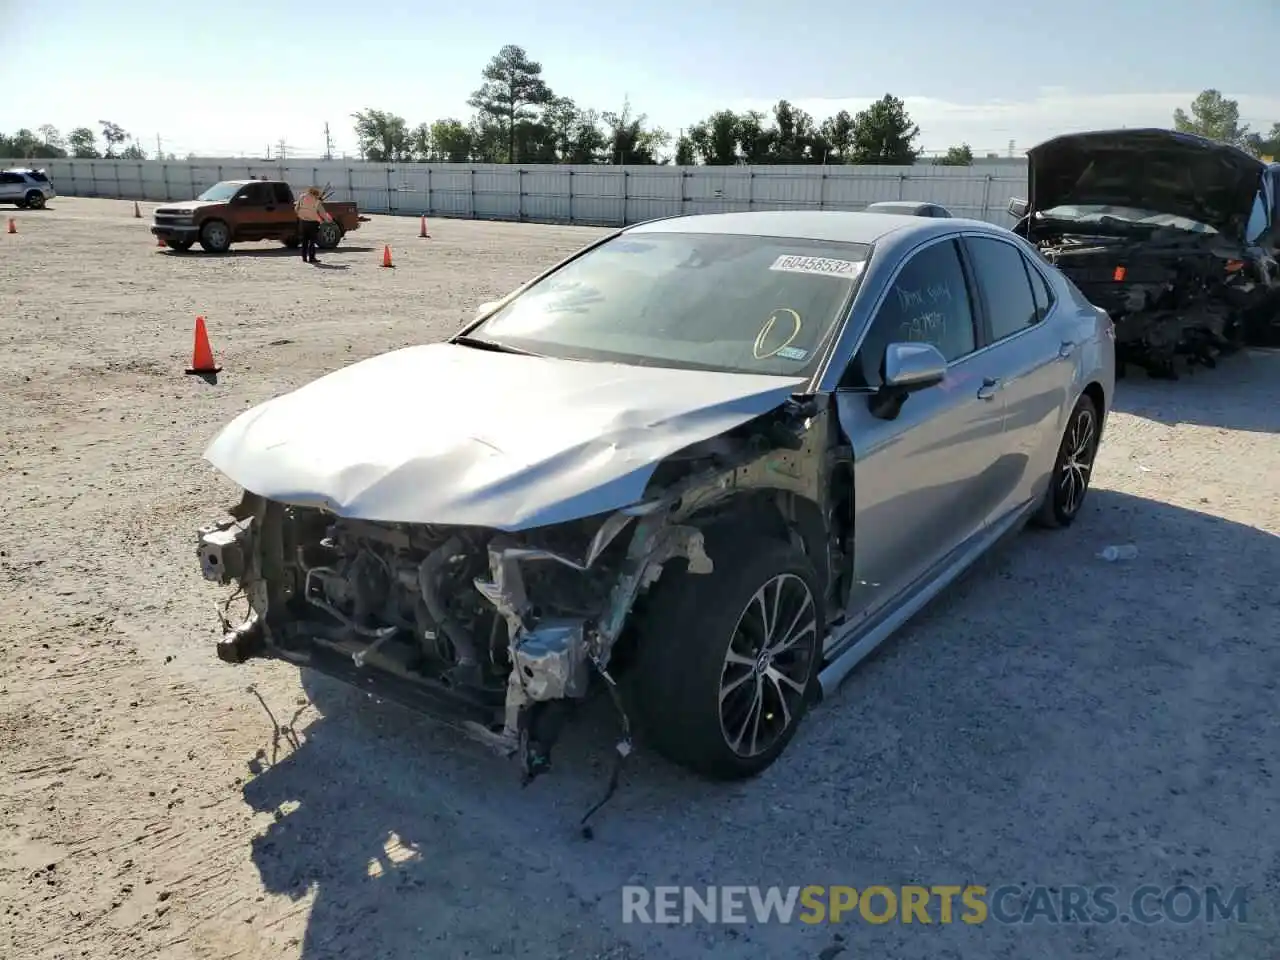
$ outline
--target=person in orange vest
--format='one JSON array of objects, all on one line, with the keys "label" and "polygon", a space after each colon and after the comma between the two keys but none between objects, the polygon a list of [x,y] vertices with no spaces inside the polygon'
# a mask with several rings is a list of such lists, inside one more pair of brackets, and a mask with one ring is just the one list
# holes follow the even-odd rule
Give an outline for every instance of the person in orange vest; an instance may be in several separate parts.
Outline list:
[{"label": "person in orange vest", "polygon": [[325,209],[321,197],[321,191],[316,187],[311,185],[297,200],[295,206],[300,225],[301,237],[301,254],[304,262],[317,263],[316,255],[319,225],[324,222],[330,222],[332,218]]}]

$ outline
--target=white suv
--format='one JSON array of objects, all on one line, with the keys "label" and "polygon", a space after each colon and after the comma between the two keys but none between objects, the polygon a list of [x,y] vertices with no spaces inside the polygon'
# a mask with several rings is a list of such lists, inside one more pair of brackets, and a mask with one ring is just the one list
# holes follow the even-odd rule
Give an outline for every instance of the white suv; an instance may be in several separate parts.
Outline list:
[{"label": "white suv", "polygon": [[12,203],[21,208],[42,209],[46,202],[56,196],[56,191],[44,172],[27,169],[12,169],[0,172],[0,203]]}]

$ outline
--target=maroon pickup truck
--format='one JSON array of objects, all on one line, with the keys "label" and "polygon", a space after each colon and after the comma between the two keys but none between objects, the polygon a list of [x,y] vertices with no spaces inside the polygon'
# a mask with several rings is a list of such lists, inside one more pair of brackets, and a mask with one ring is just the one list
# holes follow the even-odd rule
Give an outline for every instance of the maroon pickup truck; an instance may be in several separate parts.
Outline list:
[{"label": "maroon pickup truck", "polygon": [[[292,248],[300,244],[300,235],[294,195],[288,183],[263,179],[221,181],[192,201],[163,205],[155,210],[151,232],[172,249],[186,252],[197,241],[206,252],[223,253],[235,242],[277,240]],[[318,246],[324,250],[337,247],[343,236],[368,218],[359,215],[356,203],[325,200],[324,204],[333,221],[320,224]]]}]

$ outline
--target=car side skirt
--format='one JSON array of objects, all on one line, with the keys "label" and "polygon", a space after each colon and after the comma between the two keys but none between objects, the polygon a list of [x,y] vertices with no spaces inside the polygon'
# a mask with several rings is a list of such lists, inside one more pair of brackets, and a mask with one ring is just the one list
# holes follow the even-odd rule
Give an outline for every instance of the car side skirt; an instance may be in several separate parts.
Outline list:
[{"label": "car side skirt", "polygon": [[1014,509],[947,555],[903,593],[902,598],[868,619],[832,631],[824,645],[824,665],[819,673],[820,700],[834,693],[855,668],[901,627],[958,578],[1000,540],[1019,531],[1039,505],[1039,499],[1033,499]]}]

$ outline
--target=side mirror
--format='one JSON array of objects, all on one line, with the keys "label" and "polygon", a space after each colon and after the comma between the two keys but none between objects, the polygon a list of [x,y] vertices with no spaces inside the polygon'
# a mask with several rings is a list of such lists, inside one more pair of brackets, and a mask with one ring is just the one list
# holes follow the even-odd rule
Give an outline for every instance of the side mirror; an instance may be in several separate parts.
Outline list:
[{"label": "side mirror", "polygon": [[868,408],[874,416],[887,420],[896,419],[910,394],[937,384],[945,380],[947,364],[945,357],[931,343],[895,342],[887,346],[882,363],[882,387],[868,398]]},{"label": "side mirror", "polygon": [[1011,198],[1007,207],[1007,212],[1018,221],[1026,216],[1029,209],[1029,200],[1018,198]]},{"label": "side mirror", "polygon": [[890,390],[911,392],[936,385],[946,378],[947,360],[936,347],[927,343],[895,342],[887,346],[883,363],[883,382]]}]

